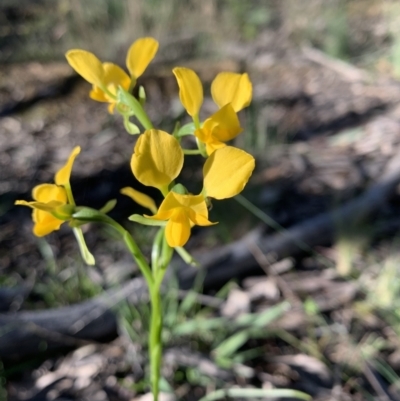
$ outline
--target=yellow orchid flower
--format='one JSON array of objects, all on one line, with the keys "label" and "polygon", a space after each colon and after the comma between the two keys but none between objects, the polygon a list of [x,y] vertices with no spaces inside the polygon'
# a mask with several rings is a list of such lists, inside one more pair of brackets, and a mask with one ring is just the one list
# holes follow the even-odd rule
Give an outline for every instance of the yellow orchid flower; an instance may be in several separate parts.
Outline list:
[{"label": "yellow orchid flower", "polygon": [[117,65],[108,62],[102,63],[93,53],[79,49],[72,49],[65,54],[68,62],[73,69],[87,81],[93,85],[90,96],[93,100],[110,103],[108,109],[110,113],[113,113],[116,103],[116,96],[118,87],[120,86],[127,91],[135,85],[137,80],[143,73],[154,57],[158,49],[158,42],[152,38],[141,38],[134,42],[129,49],[126,61],[127,67],[131,77],[122,69]]},{"label": "yellow orchid flower", "polygon": [[230,72],[221,72],[214,79],[211,86],[211,92],[214,102],[221,108],[230,103],[236,113],[246,107],[250,104],[252,97],[252,85],[247,73],[242,74]]},{"label": "yellow orchid flower", "polygon": [[157,188],[165,195],[168,191],[168,186],[179,174],[183,166],[184,159],[184,155],[179,143],[173,136],[161,130],[151,129],[144,132],[137,140],[131,160],[131,168],[134,175],[143,185],[150,186]]},{"label": "yellow orchid flower", "polygon": [[159,220],[168,220],[165,232],[167,242],[170,247],[180,247],[184,246],[190,237],[191,229],[192,225],[207,226],[217,224],[208,220],[208,209],[204,197],[201,195],[183,195],[171,191],[167,194],[158,211],[154,216],[144,216],[150,219]]},{"label": "yellow orchid flower", "polygon": [[[54,231],[59,230],[60,226],[66,221],[72,220],[72,216],[75,211],[75,204],[70,185],[70,179],[71,173],[76,156],[80,153],[81,149],[78,145],[72,151],[67,161],[63,167],[59,169],[55,176],[55,184],[42,184],[33,188],[32,192],[33,202],[29,202],[22,200],[17,200],[14,204],[19,205],[27,206],[33,209],[32,216],[34,224],[33,231],[34,235],[41,237],[49,234]],[[89,265],[95,265],[95,259],[88,249],[85,242],[82,231],[80,227],[73,227],[73,231],[78,243],[80,251],[84,261]]]},{"label": "yellow orchid flower", "polygon": [[247,74],[240,74],[228,72],[219,73],[212,83],[211,90],[213,99],[220,109],[205,121],[201,128],[198,122],[198,116],[203,100],[203,90],[201,82],[197,75],[193,70],[181,67],[177,67],[172,70],[178,83],[181,102],[190,116],[192,116],[196,125],[195,135],[206,147],[207,154],[210,155],[217,149],[224,147],[226,142],[236,137],[242,130],[236,113],[250,104],[252,96],[252,86]]},{"label": "yellow orchid flower", "polygon": [[32,192],[32,196],[35,202],[29,202],[21,200],[17,200],[14,204],[27,206],[33,208],[32,217],[34,224],[33,231],[34,235],[41,237],[47,235],[53,231],[58,230],[64,221],[54,216],[58,208],[67,204],[67,195],[65,189],[54,184],[43,184],[35,187]]},{"label": "yellow orchid flower", "polygon": [[29,202],[22,200],[17,200],[14,204],[27,206],[33,208],[32,218],[34,223],[33,232],[36,236],[41,237],[59,229],[62,223],[71,217],[69,211],[68,205],[71,204],[68,194],[70,177],[74,161],[76,157],[80,152],[80,147],[75,147],[71,153],[65,165],[56,173],[55,178],[56,184],[42,184],[33,188],[32,192],[33,202]]},{"label": "yellow orchid flower", "polygon": [[123,89],[128,90],[131,84],[131,80],[124,70],[122,70],[119,66],[112,63],[103,63],[103,68],[104,72],[102,84],[102,87],[107,89],[102,89],[98,86],[94,85],[89,95],[91,99],[101,102],[109,103],[108,110],[110,114],[113,114],[116,103],[116,97],[118,88],[120,85]]}]

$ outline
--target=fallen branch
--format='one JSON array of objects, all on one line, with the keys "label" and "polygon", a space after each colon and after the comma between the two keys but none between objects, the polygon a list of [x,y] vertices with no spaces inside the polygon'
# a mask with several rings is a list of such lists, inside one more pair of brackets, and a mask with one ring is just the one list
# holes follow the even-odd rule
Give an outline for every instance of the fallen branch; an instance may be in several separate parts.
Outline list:
[{"label": "fallen branch", "polygon": [[[350,225],[358,223],[382,206],[393,193],[400,181],[400,152],[390,160],[385,171],[380,180],[362,195],[333,211],[315,217],[297,225],[285,232],[266,237],[262,235],[262,230],[256,230],[240,240],[211,252],[195,255],[205,271],[204,287],[218,286],[233,278],[243,276],[259,267],[251,251],[249,244],[256,244],[270,261],[275,261],[296,254],[301,250],[300,244],[310,247],[331,242],[334,238],[336,228],[341,224]],[[104,341],[117,335],[117,321],[112,309],[117,303],[129,297],[129,302],[136,303],[147,293],[142,279],[137,278],[118,288],[91,300],[71,306],[41,311],[21,312],[10,314],[0,314],[0,359],[13,360],[39,354],[43,349],[52,350],[78,345],[85,341]],[[175,260],[175,267],[179,267],[178,276],[181,289],[186,289],[191,287],[199,270],[182,264]]]},{"label": "fallen branch", "polygon": [[76,347],[87,341],[106,341],[116,337],[117,333],[117,322],[116,317],[112,310],[118,303],[129,297],[131,303],[137,303],[146,293],[144,283],[141,278],[136,278],[119,288],[108,292],[94,299],[70,306],[38,311],[20,312],[9,314],[0,314],[0,358],[8,360],[20,359],[39,354],[45,350],[54,350],[69,347]]}]

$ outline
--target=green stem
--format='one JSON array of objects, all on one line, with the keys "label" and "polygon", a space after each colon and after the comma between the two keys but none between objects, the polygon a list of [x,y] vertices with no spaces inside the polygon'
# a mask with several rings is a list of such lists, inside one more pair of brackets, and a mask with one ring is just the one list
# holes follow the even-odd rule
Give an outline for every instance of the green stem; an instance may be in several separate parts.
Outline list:
[{"label": "green stem", "polygon": [[157,234],[153,245],[152,260],[152,267],[154,282],[150,289],[151,314],[149,340],[150,368],[150,376],[154,401],[158,401],[160,376],[162,355],[162,338],[163,316],[161,296],[161,286],[163,279],[171,260],[173,253],[173,249],[167,243],[165,235],[165,228],[161,228]]},{"label": "green stem", "polygon": [[167,245],[164,233],[164,228],[162,228],[155,242],[154,257],[152,254],[153,272],[151,269],[144,256],[129,232],[122,226],[110,217],[105,214],[90,208],[79,208],[72,216],[75,220],[89,222],[93,221],[105,223],[111,226],[119,232],[142,273],[147,283],[149,291],[151,307],[151,314],[149,340],[150,370],[150,375],[152,387],[152,391],[154,396],[154,401],[158,401],[160,374],[162,351],[162,343],[161,339],[163,318],[162,317],[162,307],[160,290],[161,284],[168,266],[172,257],[173,250]]},{"label": "green stem", "polygon": [[202,156],[206,158],[208,157],[205,144],[196,137],[196,141],[198,148],[199,151]]},{"label": "green stem", "polygon": [[128,92],[123,89],[124,88],[119,87],[117,99],[120,103],[124,104],[130,108],[133,113],[146,130],[154,128],[147,114],[139,101],[132,95]]},{"label": "green stem", "polygon": [[197,114],[193,116],[193,120],[195,128],[195,129],[199,129],[200,128],[200,124],[199,115]]},{"label": "green stem", "polygon": [[151,307],[151,313],[149,339],[150,377],[152,390],[154,401],[158,401],[160,376],[162,353],[162,330],[163,320],[161,294],[160,288],[168,266],[172,257],[172,250],[166,242],[163,227],[160,231],[155,241],[154,255],[152,257],[153,271],[152,271],[139,248],[129,232],[124,229],[120,224],[116,222],[108,216],[104,215],[101,220],[113,226],[122,236],[127,247],[133,256],[148,284]]},{"label": "green stem", "polygon": [[198,155],[202,154],[200,150],[198,149],[182,149],[184,154],[189,155]]},{"label": "green stem", "polygon": [[103,221],[107,223],[116,229],[121,235],[128,249],[136,262],[144,277],[148,285],[150,291],[154,284],[154,281],[150,267],[141,251],[132,237],[128,231],[124,229],[121,225],[114,220],[108,216],[104,215]]},{"label": "green stem", "polygon": [[150,291],[151,313],[149,341],[150,365],[150,377],[154,401],[158,401],[159,389],[160,375],[162,352],[162,343],[161,339],[163,319],[161,298],[160,291],[160,282],[159,285],[154,285]]}]

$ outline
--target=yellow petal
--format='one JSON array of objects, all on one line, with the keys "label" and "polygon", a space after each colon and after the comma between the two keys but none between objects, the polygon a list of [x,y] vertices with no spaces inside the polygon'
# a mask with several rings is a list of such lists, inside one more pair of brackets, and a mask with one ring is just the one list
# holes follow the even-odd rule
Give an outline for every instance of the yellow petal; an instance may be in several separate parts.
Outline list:
[{"label": "yellow petal", "polygon": [[250,104],[252,97],[252,85],[247,73],[241,74],[229,72],[223,72],[218,74],[212,83],[211,90],[212,97],[215,103],[221,108],[227,104],[231,103],[235,113],[246,107]]},{"label": "yellow petal", "polygon": [[30,204],[33,202],[29,202],[24,200],[16,200],[14,203],[14,205],[18,205],[27,206],[32,208],[34,207]]},{"label": "yellow petal", "polygon": [[105,86],[112,94],[116,96],[116,93],[119,85],[126,90],[128,90],[130,85],[131,80],[127,73],[121,68],[116,64],[105,62],[107,63],[103,63],[104,75],[103,82]]},{"label": "yellow petal", "polygon": [[208,209],[203,195],[185,195],[189,201],[189,209],[188,211],[190,220],[196,225],[203,226],[207,226],[211,225],[216,224],[208,220]]},{"label": "yellow petal", "polygon": [[177,208],[182,207],[182,202],[181,204],[180,196],[183,196],[171,191],[170,190],[166,196],[160,206],[157,213],[153,216],[146,216],[145,214],[145,217],[157,220],[169,220],[172,215],[173,211]]},{"label": "yellow petal", "polygon": [[208,218],[208,209],[204,197],[201,195],[183,195],[171,191],[167,195],[161,205],[156,215],[152,216],[144,216],[152,219],[161,220],[169,220],[166,227],[166,236],[168,244],[173,247],[182,246],[186,243],[190,235],[190,228],[195,224],[205,226],[216,224],[209,221]]},{"label": "yellow petal", "polygon": [[32,218],[35,224],[34,225],[33,232],[35,235],[40,237],[46,235],[55,230],[58,230],[64,221],[54,217],[51,213],[57,208],[66,204],[67,200],[67,195],[64,188],[53,184],[42,184],[35,187],[32,192],[33,198],[37,201],[33,202],[30,202],[19,200],[14,203],[17,205],[22,205],[30,207],[34,209],[32,213]]},{"label": "yellow petal", "polygon": [[195,136],[202,142],[206,144],[206,150],[208,155],[211,155],[215,150],[220,148],[226,146],[225,143],[219,141],[212,136],[212,130],[206,130],[202,128],[195,130]]},{"label": "yellow petal", "polygon": [[190,236],[191,231],[190,222],[188,217],[183,208],[177,208],[174,212],[167,224],[165,232],[167,242],[170,247],[180,247],[185,245],[188,240]]},{"label": "yellow petal", "polygon": [[204,188],[207,196],[217,199],[231,198],[241,192],[249,179],[255,166],[255,160],[251,155],[240,149],[233,147],[227,146],[212,153],[205,163],[203,168],[204,182]]},{"label": "yellow petal", "polygon": [[103,66],[101,62],[93,53],[78,49],[72,49],[66,53],[66,57],[69,64],[73,69],[87,81],[92,84],[97,86],[101,86],[103,81],[104,75],[104,71]]},{"label": "yellow petal", "polygon": [[160,130],[153,129],[147,131],[139,137],[134,149],[134,153],[131,160],[131,165],[132,171],[135,176],[142,184],[155,187],[161,190],[166,190],[168,186],[179,174],[182,168],[184,159],[183,152],[178,141],[172,135]]},{"label": "yellow petal", "polygon": [[53,184],[41,184],[33,188],[32,193],[32,198],[38,202],[44,203],[48,203],[52,201],[57,201],[63,204],[67,204],[67,196],[66,192],[64,188]]},{"label": "yellow petal", "polygon": [[[38,202],[32,202],[31,206],[35,208],[32,213],[32,218],[35,224],[34,223],[33,231],[34,235],[41,237],[50,233],[55,230],[58,230],[64,221],[57,218],[47,211],[45,209],[46,204]],[[55,209],[55,204],[60,202],[52,201],[53,206],[51,208],[48,203],[50,209]]]},{"label": "yellow petal", "polygon": [[115,107],[116,103],[110,103],[107,108],[107,109],[109,113],[110,114],[114,114]]},{"label": "yellow petal", "polygon": [[193,117],[198,115],[201,106],[203,102],[203,88],[200,80],[196,73],[192,70],[187,68],[181,67],[177,67],[172,70],[177,80],[180,91],[179,92],[181,102],[184,107],[189,115]]},{"label": "yellow petal", "polygon": [[103,90],[102,90],[98,87],[94,85],[92,89],[89,94],[90,98],[96,101],[103,102],[108,102],[110,101],[108,96],[105,94]]},{"label": "yellow petal", "polygon": [[[218,111],[211,116],[210,119],[213,125],[212,132],[212,136],[216,139],[222,142],[226,142],[236,137],[242,130],[239,120],[236,113],[232,108],[231,104],[227,104]],[[206,126],[207,120],[204,125]]]},{"label": "yellow petal", "polygon": [[49,213],[39,210],[35,209],[33,212],[33,219],[35,222],[33,229],[34,235],[41,237],[49,234],[53,231],[58,230],[64,221],[58,219],[54,217]]},{"label": "yellow petal", "polygon": [[21,205],[31,207],[32,209],[36,209],[47,212],[53,212],[58,207],[65,205],[65,203],[58,201],[51,201],[47,203],[39,202],[29,202],[21,200],[17,200],[14,205]]},{"label": "yellow petal", "polygon": [[141,76],[149,64],[155,56],[158,49],[159,43],[154,39],[150,37],[146,37],[137,40],[131,45],[128,51],[126,60],[126,64],[129,71],[132,77],[136,79]]},{"label": "yellow petal", "polygon": [[57,185],[64,186],[69,184],[70,178],[71,173],[74,161],[77,155],[80,153],[81,149],[78,145],[72,151],[70,155],[66,164],[56,173],[55,178],[55,182]]},{"label": "yellow petal", "polygon": [[154,215],[157,211],[157,207],[153,199],[147,195],[134,189],[130,187],[126,187],[120,190],[120,192],[134,200],[134,201],[143,207],[149,209]]}]

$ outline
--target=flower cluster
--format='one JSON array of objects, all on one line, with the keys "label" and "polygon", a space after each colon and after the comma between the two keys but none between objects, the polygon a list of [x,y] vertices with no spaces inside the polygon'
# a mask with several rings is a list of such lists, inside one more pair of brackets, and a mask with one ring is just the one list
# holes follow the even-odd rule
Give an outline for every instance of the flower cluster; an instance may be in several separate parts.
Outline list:
[{"label": "flower cluster", "polygon": [[[172,247],[183,246],[189,238],[192,225],[207,226],[213,224],[208,218],[207,198],[223,199],[232,197],[241,192],[248,180],[254,168],[254,158],[242,150],[229,146],[218,149],[206,160],[203,169],[203,190],[197,195],[189,194],[183,186],[175,184],[175,180],[178,176],[182,168],[184,160],[184,154],[178,140],[166,132],[160,130],[152,129],[144,132],[137,141],[131,161],[131,169],[138,181],[147,186],[151,186],[160,190],[166,196],[154,216],[144,216],[149,219],[164,221],[168,221],[166,227],[166,237],[168,244]],[[145,202],[139,197],[144,195],[131,189],[125,188],[122,192],[129,196],[138,203],[154,211],[154,204]]]},{"label": "flower cluster", "polygon": [[[219,110],[201,123],[199,115],[203,100],[203,87],[197,74],[191,69],[179,67],[173,69],[179,88],[180,101],[193,122],[176,130],[171,134],[153,127],[143,107],[144,96],[138,100],[131,93],[137,81],[156,54],[159,42],[152,38],[141,38],[131,45],[125,62],[130,75],[117,65],[107,62],[102,63],[94,54],[80,49],[71,50],[65,55],[72,68],[93,86],[89,96],[94,100],[109,103],[108,109],[111,114],[116,109],[124,118],[124,123],[129,133],[139,134],[131,160],[131,170],[140,183],[159,189],[165,198],[158,207],[150,197],[130,187],[124,188],[120,191],[151,211],[152,215],[132,216],[132,220],[147,224],[165,226],[165,237],[169,247],[182,247],[188,241],[193,225],[206,226],[217,224],[209,221],[208,210],[209,198],[222,199],[233,197],[243,190],[255,166],[254,158],[245,151],[225,144],[237,136],[242,130],[237,113],[250,104],[252,96],[252,86],[247,74],[224,72],[217,75],[211,86],[211,95]],[[43,184],[33,188],[33,202],[17,201],[17,204],[33,207],[34,234],[40,237],[58,229],[66,219],[75,228],[84,223],[84,212],[77,221],[76,209],[69,182],[72,165],[81,148],[77,147],[73,151],[66,164],[56,175],[54,184]],[[190,154],[201,154],[206,159],[203,168],[203,187],[194,195],[176,181],[183,167],[185,157]],[[197,151],[182,149],[181,137],[191,134],[195,136]],[[135,116],[143,127],[142,131],[128,119]]]}]

